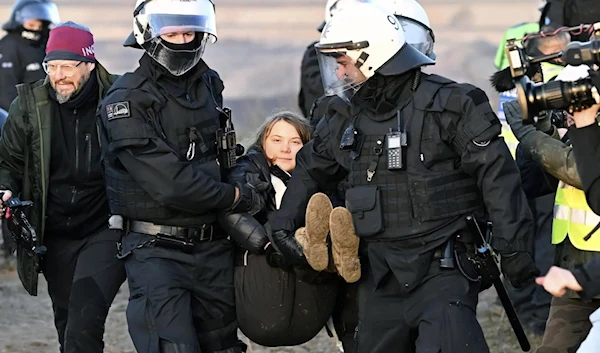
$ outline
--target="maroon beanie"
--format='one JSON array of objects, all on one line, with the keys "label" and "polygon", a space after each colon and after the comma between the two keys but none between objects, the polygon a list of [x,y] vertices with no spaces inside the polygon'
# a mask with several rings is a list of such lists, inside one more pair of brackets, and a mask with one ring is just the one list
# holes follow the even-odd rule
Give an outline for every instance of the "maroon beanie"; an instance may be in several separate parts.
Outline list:
[{"label": "maroon beanie", "polygon": [[91,62],[95,62],[94,43],[94,39],[92,34],[88,27],[69,21],[59,24],[50,31],[49,37],[46,48],[46,55],[43,62],[54,60],[69,60]]}]

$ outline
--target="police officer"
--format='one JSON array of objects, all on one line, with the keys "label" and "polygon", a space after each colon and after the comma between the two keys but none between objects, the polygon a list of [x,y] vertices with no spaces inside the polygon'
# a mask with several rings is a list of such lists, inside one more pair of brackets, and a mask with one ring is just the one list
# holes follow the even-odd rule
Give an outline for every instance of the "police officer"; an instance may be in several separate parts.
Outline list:
[{"label": "police officer", "polygon": [[[455,249],[461,256],[473,251],[469,240],[474,236],[466,230],[465,215],[487,212],[494,225],[494,246],[501,256],[503,273],[517,286],[533,278],[538,272],[525,248],[526,237],[532,232],[532,218],[520,184],[519,174],[503,141],[499,137],[500,125],[483,91],[468,84],[458,84],[443,77],[421,73],[420,67],[434,62],[405,42],[404,32],[398,18],[372,4],[357,3],[340,11],[327,23],[317,46],[326,92],[350,104],[345,108],[332,108],[318,124],[314,138],[297,154],[297,166],[280,209],[272,221],[274,241],[290,265],[304,266],[305,260],[292,232],[303,222],[301,211],[312,193],[334,189],[339,181],[348,175],[351,186],[345,194],[346,206],[351,213],[356,232],[362,239],[362,276],[359,286],[358,304],[359,322],[356,332],[359,352],[411,352],[442,351],[485,352],[489,351],[475,314],[479,284],[472,275],[467,278],[458,268],[441,261],[446,244],[456,236]],[[466,261],[459,268],[466,270]]]},{"label": "police officer", "polygon": [[[303,115],[308,119],[314,102],[324,94],[317,56],[317,52],[314,46],[317,42],[313,42],[307,47],[303,56],[301,64],[300,91],[298,97],[298,105]],[[357,0],[328,0],[325,7],[325,21],[316,29],[321,33],[328,19],[332,17],[334,13],[340,10],[344,5]]]},{"label": "police officer", "polygon": [[215,131],[219,129],[223,118],[222,99],[223,84],[217,73],[209,68],[202,58],[206,44],[217,40],[214,4],[208,0],[138,0],[134,12],[133,32],[123,46],[141,48],[145,51],[135,72],[126,74],[114,84],[99,110],[101,138],[105,161],[106,184],[111,212],[124,216],[126,233],[121,246],[131,294],[127,312],[129,330],[136,349],[141,353],[176,352],[189,353],[242,352],[245,346],[237,338],[237,326],[234,300],[233,275],[234,265],[233,246],[216,223],[216,214],[221,211],[253,214],[264,207],[258,192],[248,184],[234,186],[223,182],[217,155]]},{"label": "police officer", "polygon": [[13,7],[10,18],[2,27],[8,34],[0,40],[0,108],[8,110],[11,103],[17,95],[16,85],[22,83],[31,83],[44,78],[45,74],[41,65],[45,55],[45,49],[48,38],[49,31],[52,25],[59,22],[59,16],[56,4],[48,0],[18,0]]},{"label": "police officer", "polygon": [[[386,11],[393,12],[400,22],[404,30],[406,42],[411,45],[424,54],[435,60],[436,56],[433,50],[435,39],[433,31],[430,26],[429,18],[423,7],[416,0],[365,0],[361,2],[369,2],[385,9]],[[307,50],[304,57],[301,72],[301,88],[300,97],[308,97],[307,92],[318,92],[320,96],[309,97],[311,101],[307,108],[307,112],[310,116],[311,125],[315,127],[324,114],[330,101],[329,97],[324,95],[322,84],[321,75],[318,67],[317,52],[314,47],[315,41]],[[350,0],[352,1],[338,2],[333,9],[326,14],[327,19],[344,7],[359,0]],[[320,27],[321,31],[325,25],[325,21]]]}]

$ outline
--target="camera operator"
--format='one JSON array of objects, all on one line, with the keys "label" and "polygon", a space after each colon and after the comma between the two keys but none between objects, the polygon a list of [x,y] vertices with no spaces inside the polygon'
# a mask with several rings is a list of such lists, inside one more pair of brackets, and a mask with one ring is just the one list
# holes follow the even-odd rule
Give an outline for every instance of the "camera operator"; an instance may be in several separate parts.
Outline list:
[{"label": "camera operator", "polygon": [[[596,223],[589,225],[585,218],[599,217],[592,213],[585,201],[585,196],[581,190],[582,186],[571,147],[561,142],[556,128],[551,124],[549,114],[543,114],[538,120],[536,126],[523,124],[521,109],[515,100],[504,105],[506,118],[515,136],[520,142],[525,156],[537,162],[549,173],[560,180],[555,203],[552,230],[552,243],[557,245],[555,265],[575,271],[594,258],[600,260],[600,237],[586,241],[585,237],[592,229]],[[563,298],[553,298],[544,336],[539,352],[572,351],[578,347],[587,335],[591,327],[587,317],[600,307],[600,297],[584,301],[579,294],[572,291],[566,291]],[[567,66],[556,79],[562,81],[573,81],[587,76],[589,68],[583,65],[577,67]],[[585,219],[582,223],[580,215]]]},{"label": "camera operator", "polygon": [[[573,154],[577,162],[577,171],[580,176],[582,186],[589,208],[596,214],[600,213],[600,183],[597,182],[600,177],[600,168],[597,163],[600,149],[600,127],[597,121],[597,117],[600,106],[597,104],[587,109],[574,113],[572,117],[574,121],[575,127],[570,129],[569,134],[573,149]],[[559,297],[563,296],[568,289],[579,292],[582,299],[589,300],[600,294],[600,257],[598,256],[585,264],[578,266],[571,271],[558,267],[552,267],[546,275],[537,279],[537,283],[554,296]],[[590,314],[589,319],[593,326],[588,336],[576,353],[588,353],[595,352],[600,341],[600,309]],[[600,87],[600,74],[595,71],[590,71],[592,81],[596,87]],[[595,232],[591,232],[591,236],[597,236]]]}]

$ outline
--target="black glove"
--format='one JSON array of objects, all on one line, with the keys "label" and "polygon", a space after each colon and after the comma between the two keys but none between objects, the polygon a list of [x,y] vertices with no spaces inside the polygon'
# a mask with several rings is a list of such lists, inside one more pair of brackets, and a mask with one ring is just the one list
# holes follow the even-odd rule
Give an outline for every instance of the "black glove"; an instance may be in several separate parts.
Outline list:
[{"label": "black glove", "polygon": [[292,270],[291,266],[288,265],[283,255],[276,250],[273,244],[269,244],[265,249],[266,261],[271,267],[278,268],[288,271]]},{"label": "black glove", "polygon": [[524,284],[532,280],[536,277],[540,275],[540,272],[535,265],[529,253],[527,252],[516,252],[509,254],[501,254],[501,269],[514,288],[519,288]]},{"label": "black glove", "polygon": [[230,213],[248,213],[253,216],[263,210],[266,206],[265,198],[262,195],[271,187],[270,183],[258,180],[254,180],[245,184],[237,183],[236,186],[238,188],[239,192],[238,198],[227,212]]},{"label": "black glove", "polygon": [[285,230],[280,230],[273,232],[272,237],[275,245],[279,251],[283,256],[287,265],[290,266],[308,266],[308,263],[304,255],[302,248],[296,240],[293,232]]}]

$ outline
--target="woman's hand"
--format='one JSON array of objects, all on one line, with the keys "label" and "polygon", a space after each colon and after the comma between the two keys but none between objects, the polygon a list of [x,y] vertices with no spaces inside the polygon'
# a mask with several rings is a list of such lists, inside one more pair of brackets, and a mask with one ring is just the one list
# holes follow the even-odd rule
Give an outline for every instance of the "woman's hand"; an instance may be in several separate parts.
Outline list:
[{"label": "woman's hand", "polygon": [[561,297],[565,294],[567,289],[570,289],[576,291],[582,291],[583,289],[574,276],[571,271],[560,268],[561,267],[552,266],[548,272],[546,276],[536,278],[536,284],[543,286],[545,290],[551,294],[556,297]]}]

